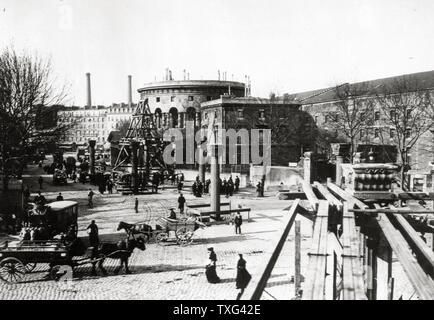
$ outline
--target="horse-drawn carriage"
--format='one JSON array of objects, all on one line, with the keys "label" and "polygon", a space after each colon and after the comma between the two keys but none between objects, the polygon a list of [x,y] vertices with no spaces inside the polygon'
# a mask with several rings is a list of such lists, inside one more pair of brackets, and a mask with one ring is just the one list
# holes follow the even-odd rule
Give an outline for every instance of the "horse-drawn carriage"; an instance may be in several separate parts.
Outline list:
[{"label": "horse-drawn carriage", "polygon": [[103,263],[106,258],[121,259],[121,264],[119,270],[124,264],[127,273],[129,273],[128,264],[128,259],[134,249],[145,250],[145,243],[143,238],[135,238],[123,240],[124,246],[118,244],[106,243],[102,243],[98,249],[91,247],[86,248],[81,240],[78,238],[70,242],[59,240],[33,241],[8,241],[0,245],[0,279],[8,283],[17,283],[23,280],[25,274],[33,271],[37,264],[49,264],[49,276],[54,280],[58,280],[60,268],[67,266],[70,267],[71,275],[74,268],[88,264],[92,264],[92,273],[96,274],[96,264],[105,275],[107,272],[103,267]]},{"label": "horse-drawn carriage", "polygon": [[124,229],[128,235],[142,234],[148,242],[155,242],[161,245],[173,239],[180,245],[187,245],[193,242],[193,237],[196,230],[200,228],[204,228],[207,226],[194,218],[182,219],[173,219],[160,217],[158,220],[155,229],[143,222],[134,224],[129,224],[124,222],[120,222],[117,231]]},{"label": "horse-drawn carriage", "polygon": [[78,203],[73,201],[55,201],[41,208],[35,205],[29,214],[25,222],[27,231],[32,230],[41,230],[37,239],[29,239],[25,237],[21,240],[3,242],[0,246],[0,279],[10,283],[20,282],[28,272],[32,272],[37,264],[49,264],[49,275],[54,279],[62,266],[68,266],[72,268],[88,264],[92,264],[92,273],[96,273],[96,264],[104,274],[103,262],[107,258],[120,259],[121,263],[120,267],[125,266],[125,270],[129,274],[128,259],[135,248],[145,251],[145,240],[141,237],[130,237],[117,243],[100,243],[99,248],[86,247],[81,239],[77,237],[77,227]]}]

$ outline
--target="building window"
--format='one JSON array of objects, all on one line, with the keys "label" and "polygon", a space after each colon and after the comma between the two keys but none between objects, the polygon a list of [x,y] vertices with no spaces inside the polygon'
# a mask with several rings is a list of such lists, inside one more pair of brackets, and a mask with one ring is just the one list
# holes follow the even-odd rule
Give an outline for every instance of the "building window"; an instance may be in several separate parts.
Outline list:
[{"label": "building window", "polygon": [[259,118],[261,119],[265,119],[265,110],[263,109],[259,109]]},{"label": "building window", "polygon": [[171,102],[174,102],[175,100],[175,96],[171,96]]},{"label": "building window", "polygon": [[374,132],[374,137],[377,138],[379,137],[379,133],[380,131],[377,127]]},{"label": "building window", "polygon": [[237,115],[238,119],[242,119],[244,118],[243,113],[244,115],[243,109],[238,109],[237,111]]},{"label": "building window", "polygon": [[378,111],[376,111],[374,115],[374,119],[376,120],[380,120],[380,112]]},{"label": "building window", "polygon": [[391,128],[393,129],[390,129],[390,134],[389,134],[391,139],[395,137],[395,129]]},{"label": "building window", "polygon": [[159,103],[160,101],[160,97],[156,97],[156,102]]},{"label": "building window", "polygon": [[188,96],[188,101],[193,101],[194,99],[194,97],[192,96]]}]

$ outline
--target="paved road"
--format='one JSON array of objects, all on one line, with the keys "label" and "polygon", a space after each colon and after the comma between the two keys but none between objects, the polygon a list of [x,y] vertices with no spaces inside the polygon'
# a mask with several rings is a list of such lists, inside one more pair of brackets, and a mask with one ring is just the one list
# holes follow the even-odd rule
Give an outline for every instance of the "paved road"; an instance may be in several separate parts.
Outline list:
[{"label": "paved road", "polygon": [[[24,283],[12,285],[0,283],[0,299],[234,299],[238,292],[235,287],[236,267],[239,253],[243,253],[247,263],[247,268],[253,277],[258,277],[258,266],[270,255],[273,248],[270,242],[280,228],[280,221],[291,203],[287,201],[280,201],[271,196],[259,199],[246,190],[231,199],[233,205],[242,204],[252,208],[251,222],[242,224],[242,235],[235,235],[234,227],[230,225],[215,225],[196,232],[193,244],[183,247],[172,241],[165,245],[149,244],[144,252],[136,249],[130,259],[131,274],[127,275],[122,271],[119,275],[114,275],[114,269],[119,264],[117,260],[107,259],[104,265],[109,272],[108,276],[90,276],[90,265],[82,266],[74,269],[73,290],[65,290],[55,281],[46,279],[48,266],[41,264],[30,274],[26,275]],[[164,190],[159,194],[139,196],[139,213],[135,213],[134,206],[135,196],[109,195],[96,193],[93,209],[87,208],[87,193],[88,185],[70,183],[66,186],[53,186],[49,183],[43,185],[43,191],[48,199],[55,199],[59,190],[68,199],[80,202],[79,235],[86,236],[85,229],[92,219],[97,221],[103,241],[114,241],[125,237],[125,233],[116,231],[119,222],[146,222],[152,225],[158,217],[167,216],[169,207],[176,207],[178,194],[175,190]],[[285,254],[278,262],[269,283],[264,299],[290,299],[294,297],[291,279],[293,272],[292,235],[284,249]],[[218,257],[217,270],[222,281],[218,284],[208,284],[203,270],[207,260],[207,249],[213,246]],[[36,180],[41,173],[38,168],[29,168],[30,174],[23,179],[33,192],[39,190]],[[302,218],[303,245],[307,248],[311,231],[311,222]],[[186,190],[185,195],[188,203],[192,201],[209,201],[208,196],[198,200]],[[45,181],[49,181],[49,176],[44,176]]]}]

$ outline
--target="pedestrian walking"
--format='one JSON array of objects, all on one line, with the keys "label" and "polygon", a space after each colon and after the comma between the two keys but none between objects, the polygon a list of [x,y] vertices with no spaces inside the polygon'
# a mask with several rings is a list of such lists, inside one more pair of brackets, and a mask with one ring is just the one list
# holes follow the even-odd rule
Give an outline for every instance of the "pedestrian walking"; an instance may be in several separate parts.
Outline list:
[{"label": "pedestrian walking", "polygon": [[28,186],[26,186],[23,192],[23,195],[26,202],[28,202],[30,197],[30,191]]},{"label": "pedestrian walking", "polygon": [[234,184],[235,186],[235,192],[238,192],[239,190],[240,180],[238,176],[236,176]]},{"label": "pedestrian walking", "polygon": [[39,185],[40,189],[43,189],[42,184],[43,186],[43,179],[41,175],[38,180]]},{"label": "pedestrian walking", "polygon": [[239,254],[239,259],[237,265],[236,287],[236,289],[240,289],[237,299],[238,300],[244,292],[244,291],[251,279],[251,274],[247,271],[246,266],[246,260],[244,259],[242,254]]},{"label": "pedestrian walking", "polygon": [[180,181],[179,180],[177,188],[179,192],[181,192],[183,188],[183,183],[184,182]]},{"label": "pedestrian walking", "polygon": [[92,190],[93,189],[89,189],[88,198],[88,204],[89,208],[93,208],[93,198],[94,194]]},{"label": "pedestrian walking", "polygon": [[99,244],[99,236],[98,227],[95,222],[95,220],[92,220],[90,224],[86,229],[88,233],[89,237],[89,241],[90,247],[97,248],[98,248]]},{"label": "pedestrian walking", "polygon": [[234,221],[235,227],[235,233],[237,234],[241,234],[242,217],[240,213],[241,212],[237,212],[237,216],[236,214]]},{"label": "pedestrian walking", "polygon": [[181,214],[185,213],[184,212],[184,206],[186,201],[182,193],[181,193],[178,199],[178,207],[180,211]]},{"label": "pedestrian walking", "polygon": [[138,208],[139,202],[137,196],[135,199],[135,212],[138,213]]},{"label": "pedestrian walking", "polygon": [[212,246],[211,248],[208,248],[209,254],[209,261],[207,265],[206,266],[206,270],[205,272],[208,282],[213,284],[218,283],[220,282],[220,278],[218,276],[216,272],[216,267],[217,257]]}]

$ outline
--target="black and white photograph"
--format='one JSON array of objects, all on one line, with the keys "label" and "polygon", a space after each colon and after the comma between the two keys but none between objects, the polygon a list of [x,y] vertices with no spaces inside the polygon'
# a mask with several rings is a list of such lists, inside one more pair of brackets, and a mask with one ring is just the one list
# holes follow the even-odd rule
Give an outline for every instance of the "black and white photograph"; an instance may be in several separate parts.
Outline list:
[{"label": "black and white photograph", "polygon": [[291,305],[291,300],[434,300],[434,41],[434,2],[430,0],[248,0],[0,0],[0,300],[62,300],[173,301],[160,319],[242,317],[253,319],[269,318],[266,303]]}]

